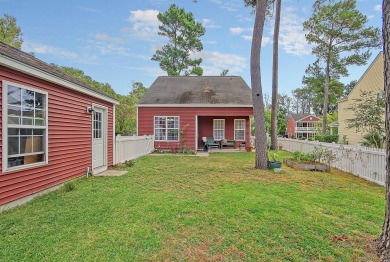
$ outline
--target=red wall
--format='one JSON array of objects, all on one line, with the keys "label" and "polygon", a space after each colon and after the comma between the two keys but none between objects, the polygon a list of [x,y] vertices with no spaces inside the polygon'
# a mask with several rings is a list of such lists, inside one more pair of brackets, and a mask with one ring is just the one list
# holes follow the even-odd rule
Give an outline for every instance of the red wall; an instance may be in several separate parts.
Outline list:
[{"label": "red wall", "polygon": [[290,138],[295,136],[295,122],[292,116],[290,115],[287,121],[287,136]]},{"label": "red wall", "polygon": [[[18,171],[13,171],[4,173],[0,173],[0,205],[38,192],[62,183],[70,179],[84,175],[87,166],[92,167],[92,133],[91,128],[92,122],[92,116],[86,113],[86,107],[90,106],[94,103],[108,107],[108,157],[107,161],[108,165],[113,165],[113,105],[109,103],[33,77],[18,72],[4,67],[0,66],[0,81],[4,80],[34,88],[48,92],[48,164],[37,167],[29,168]],[[2,142],[1,140],[0,151],[0,156],[2,149]],[[2,82],[0,82],[1,90],[2,93]],[[0,100],[2,96],[0,92]]]},{"label": "red wall", "polygon": [[[190,107],[186,108],[172,107],[138,107],[138,135],[154,135],[154,116],[180,116],[180,129],[187,124],[189,125],[184,133],[185,147],[196,151],[196,115],[201,120],[198,122],[199,132],[198,138],[201,139],[204,134],[211,134],[205,136],[213,136],[213,124],[212,119],[227,119],[225,122],[225,137],[234,139],[234,119],[248,119],[246,126],[246,139],[249,144],[250,137],[249,116],[253,114],[253,108],[198,108]],[[179,142],[161,142],[155,141],[155,148],[168,149],[179,147]],[[211,121],[206,121],[208,116]],[[206,126],[201,125],[206,123]]]}]

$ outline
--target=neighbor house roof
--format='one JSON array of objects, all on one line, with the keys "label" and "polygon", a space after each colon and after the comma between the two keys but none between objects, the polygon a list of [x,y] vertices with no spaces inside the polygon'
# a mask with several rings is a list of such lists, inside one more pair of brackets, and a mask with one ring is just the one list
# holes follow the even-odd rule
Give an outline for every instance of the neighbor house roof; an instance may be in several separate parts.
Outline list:
[{"label": "neighbor house roof", "polygon": [[144,96],[139,100],[138,106],[193,106],[213,106],[252,107],[252,96],[250,88],[240,76],[180,76],[176,77],[170,76],[160,76],[155,81]]},{"label": "neighbor house roof", "polygon": [[295,122],[303,119],[309,116],[312,116],[318,118],[315,115],[307,113],[302,114],[298,114],[290,113],[290,114]]},{"label": "neighbor house roof", "polygon": [[94,88],[87,85],[75,78],[68,75],[64,73],[59,69],[52,65],[46,63],[34,57],[34,56],[0,42],[0,65],[20,71],[34,76],[66,87],[113,103],[118,105],[118,101],[106,94],[99,91]]}]

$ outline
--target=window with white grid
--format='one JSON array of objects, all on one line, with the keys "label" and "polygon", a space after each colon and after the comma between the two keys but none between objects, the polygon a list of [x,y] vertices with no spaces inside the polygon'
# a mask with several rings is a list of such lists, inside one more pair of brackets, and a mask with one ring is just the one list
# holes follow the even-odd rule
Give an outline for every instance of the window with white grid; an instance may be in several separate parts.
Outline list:
[{"label": "window with white grid", "polygon": [[158,141],[179,141],[179,117],[167,116],[155,116],[154,119],[155,140]]},{"label": "window with white grid", "polygon": [[47,93],[28,87],[3,81],[3,132],[5,132],[3,144],[3,171],[11,169],[30,166],[34,164],[45,163],[47,162]]},{"label": "window with white grid", "polygon": [[224,139],[225,129],[225,120],[223,119],[214,119],[213,124],[213,136],[215,140],[220,140]]},{"label": "window with white grid", "polygon": [[245,123],[246,123],[245,119],[235,119],[234,122],[234,136],[236,141],[245,141]]}]

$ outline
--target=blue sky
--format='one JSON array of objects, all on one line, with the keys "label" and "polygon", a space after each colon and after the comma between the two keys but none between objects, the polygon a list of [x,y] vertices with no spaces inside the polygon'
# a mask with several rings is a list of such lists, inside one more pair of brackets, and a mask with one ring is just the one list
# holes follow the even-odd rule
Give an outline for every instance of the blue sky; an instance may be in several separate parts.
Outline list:
[{"label": "blue sky", "polygon": [[[97,81],[109,83],[117,93],[126,94],[130,91],[132,81],[140,81],[148,88],[158,75],[166,75],[160,69],[158,63],[150,60],[155,51],[168,41],[157,35],[158,27],[157,13],[166,11],[172,2],[193,13],[196,20],[201,21],[206,28],[206,32],[202,39],[204,50],[194,56],[203,58],[204,75],[218,75],[225,69],[229,69],[229,74],[242,76],[250,86],[250,74],[249,70],[251,38],[254,19],[250,8],[244,8],[242,0],[198,0],[197,5],[190,0],[171,1],[165,0],[127,0],[103,1],[71,0],[63,1],[41,0],[0,0],[1,12],[15,16],[23,33],[24,43],[21,50],[35,52],[37,58],[47,62],[81,69]],[[313,0],[283,0],[280,39],[279,92],[288,94],[294,89],[300,87],[305,68],[316,59],[311,54],[311,47],[306,43],[301,23],[309,17]],[[264,93],[271,94],[272,54],[272,22],[267,22],[264,32],[262,55],[262,80]],[[381,27],[381,0],[358,0],[357,6],[369,19],[369,25]],[[360,67],[350,67],[350,76],[342,80],[346,83],[361,76],[368,65]],[[371,62],[380,50],[372,50]]]}]

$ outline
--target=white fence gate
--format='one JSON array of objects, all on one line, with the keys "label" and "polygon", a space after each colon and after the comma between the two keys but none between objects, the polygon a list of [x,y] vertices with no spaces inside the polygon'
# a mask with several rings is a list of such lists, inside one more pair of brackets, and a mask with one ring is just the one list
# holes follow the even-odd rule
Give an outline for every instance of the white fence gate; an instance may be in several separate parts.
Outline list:
[{"label": "white fence gate", "polygon": [[125,136],[117,135],[115,141],[115,163],[113,164],[123,163],[128,160],[132,160],[145,155],[152,153],[154,150],[154,136]]},{"label": "white fence gate", "polygon": [[334,157],[333,161],[331,162],[331,166],[340,170],[350,173],[354,175],[383,186],[385,185],[386,169],[386,153],[384,149],[369,148],[358,145],[354,146],[350,145],[342,145],[334,143],[324,143],[316,141],[298,140],[295,139],[279,138],[278,143],[283,146],[283,150],[292,152],[295,151],[300,151],[306,153],[310,153],[314,151],[315,147],[322,147],[326,149],[331,150]]}]

